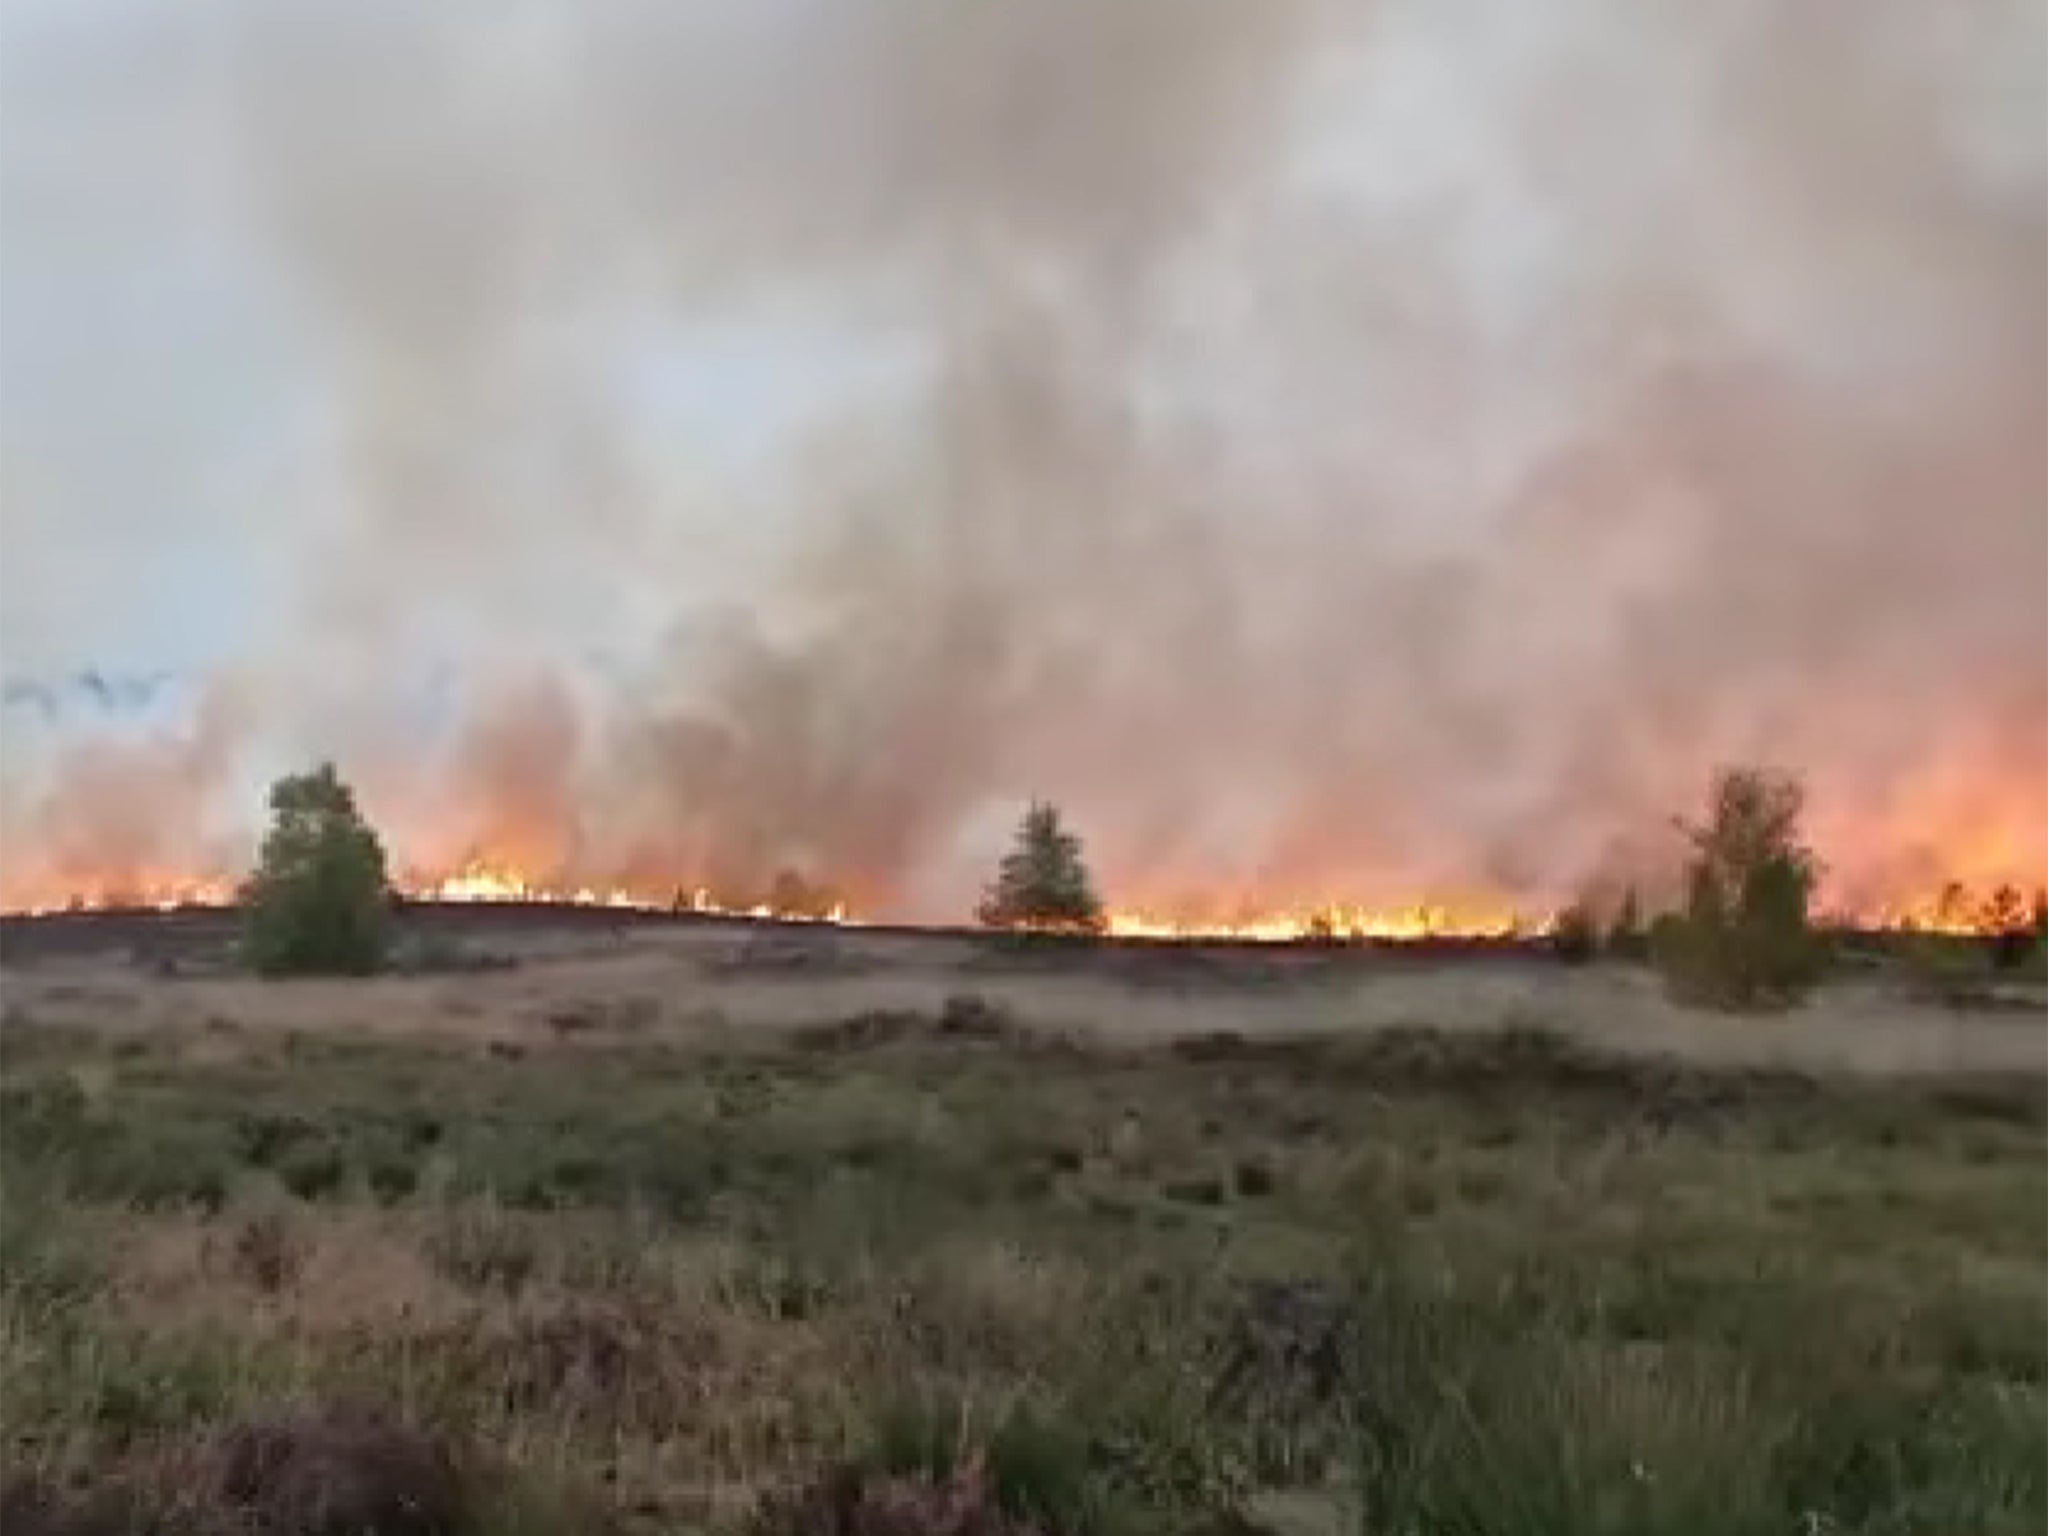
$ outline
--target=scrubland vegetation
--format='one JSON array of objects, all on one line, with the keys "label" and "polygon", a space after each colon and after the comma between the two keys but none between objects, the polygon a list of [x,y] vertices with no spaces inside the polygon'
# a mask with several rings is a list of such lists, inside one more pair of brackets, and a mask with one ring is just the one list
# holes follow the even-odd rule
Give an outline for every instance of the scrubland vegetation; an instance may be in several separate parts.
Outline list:
[{"label": "scrubland vegetation", "polygon": [[2031,1533],[2048,1521],[2048,1339],[2040,1279],[2048,1229],[2042,1082],[2017,1076],[1829,1077],[1608,1056],[1535,1028],[1460,1034],[1411,1029],[1306,1038],[1215,1032],[1142,1044],[1050,1034],[980,996],[939,1008],[823,1017],[781,1032],[669,1028],[665,1011],[594,1010],[534,1039],[462,1026],[381,1034],[225,1019],[154,1029],[94,1029],[12,1013],[5,1027],[0,1377],[6,1381],[6,1532],[747,1532],[762,1536],[1528,1533]]},{"label": "scrubland vegetation", "polygon": [[[484,1536],[488,1533],[691,1532],[753,1536],[2016,1536],[2048,1526],[2048,1085],[2037,1071],[1944,1069],[1885,1077],[1838,1031],[1800,1069],[1709,1051],[1684,1061],[1565,1010],[1443,1030],[1345,1012],[1404,983],[1366,951],[1316,945],[1282,964],[1194,952],[1115,971],[1091,937],[1105,921],[1077,841],[1049,805],[1033,806],[978,915],[1002,934],[943,962],[819,937],[760,935],[725,953],[607,950],[640,989],[622,998],[576,992],[598,972],[497,984],[442,940],[392,948],[382,850],[332,769],[279,782],[238,945],[186,976],[160,955],[143,986],[47,985],[38,1005],[99,998],[99,1014],[10,1003],[0,1040],[0,1350],[8,1451],[0,1514],[7,1536]],[[1922,935],[1867,954],[1831,953],[1807,913],[1817,866],[1799,840],[1797,784],[1750,771],[1722,775],[1693,841],[1683,908],[1647,922],[1632,892],[1610,916],[1574,906],[1532,963],[1558,977],[1662,975],[1661,1019],[1791,1009],[1834,968],[1883,970],[1932,1038],[1944,1013],[1999,1010],[2038,1043],[2041,1000],[2000,991],[2026,945]],[[206,970],[359,975],[387,964],[456,980],[427,994],[398,981],[239,985],[242,1008],[206,1013]],[[1642,1011],[1644,990],[1531,986],[1530,996]],[[930,995],[931,983],[993,963],[1036,985]],[[917,992],[859,991],[892,963],[920,972]]]}]

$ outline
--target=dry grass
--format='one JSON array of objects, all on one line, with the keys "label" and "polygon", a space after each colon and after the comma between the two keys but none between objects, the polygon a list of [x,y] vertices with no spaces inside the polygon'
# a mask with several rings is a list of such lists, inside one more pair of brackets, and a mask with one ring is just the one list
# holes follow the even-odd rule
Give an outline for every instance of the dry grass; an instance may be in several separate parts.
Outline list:
[{"label": "dry grass", "polygon": [[1926,996],[1911,969],[1837,982],[1790,1015],[1740,1019],[1680,1007],[1646,969],[1634,965],[1562,966],[1534,958],[1493,957],[1480,961],[1338,953],[1328,958],[1126,956],[1116,964],[1010,964],[966,939],[834,934],[809,941],[827,959],[800,964],[719,930],[652,930],[577,945],[526,934],[493,950],[512,963],[476,972],[276,983],[235,975],[159,976],[120,957],[90,954],[17,968],[4,977],[7,1006],[41,1021],[122,1031],[191,1032],[199,1055],[232,1053],[236,1031],[313,1032],[335,1029],[403,1035],[449,1033],[536,1046],[585,1044],[622,1035],[686,1041],[791,1030],[859,1015],[935,1012],[953,995],[971,991],[1034,1028],[1124,1042],[1215,1032],[1341,1034],[1419,1024],[1484,1033],[1533,1023],[1600,1047],[1724,1065],[1775,1064],[1822,1072],[2038,1071],[2048,1067],[2040,1024],[2048,1015],[2048,991],[2019,989],[1995,1009],[1965,1010]]},{"label": "dry grass", "polygon": [[263,1200],[213,1215],[184,1210],[133,1213],[109,1245],[104,1299],[112,1317],[141,1331],[170,1327],[228,1327],[256,1336],[344,1337],[367,1330],[452,1324],[472,1310],[467,1291],[437,1267],[423,1243],[422,1222],[410,1213],[328,1206],[315,1212],[295,1202]]}]

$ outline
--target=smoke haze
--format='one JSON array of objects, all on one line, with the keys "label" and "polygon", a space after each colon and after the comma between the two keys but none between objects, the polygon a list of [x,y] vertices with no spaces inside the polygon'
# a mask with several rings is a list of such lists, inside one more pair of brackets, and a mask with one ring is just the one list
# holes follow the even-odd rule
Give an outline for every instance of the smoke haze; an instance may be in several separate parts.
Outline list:
[{"label": "smoke haze", "polygon": [[186,707],[87,730],[7,711],[0,891],[9,904],[233,870],[248,853],[264,775],[327,754],[357,780],[401,867],[430,878],[480,859],[548,885],[757,893],[784,867],[830,882],[865,913],[960,917],[1027,797],[1061,803],[1118,903],[1186,911],[1337,901],[1546,901],[1654,866],[1715,764],[1756,759],[1800,768],[1836,896],[1879,904],[1951,876],[2034,881],[2048,870],[2048,32],[2038,6],[1382,0],[650,3],[328,4],[65,7],[8,0],[4,36],[0,660],[24,688],[51,669],[179,667]]}]

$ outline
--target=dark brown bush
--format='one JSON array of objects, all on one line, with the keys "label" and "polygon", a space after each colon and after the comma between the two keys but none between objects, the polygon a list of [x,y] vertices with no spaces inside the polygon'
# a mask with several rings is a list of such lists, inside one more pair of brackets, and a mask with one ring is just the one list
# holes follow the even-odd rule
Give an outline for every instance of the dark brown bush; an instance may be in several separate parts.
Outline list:
[{"label": "dark brown bush", "polygon": [[464,1536],[478,1528],[473,1493],[453,1447],[436,1436],[388,1421],[369,1409],[339,1406],[237,1426],[222,1438],[215,1453],[213,1494],[222,1507],[242,1517],[246,1529],[261,1536]]},{"label": "dark brown bush", "polygon": [[940,1035],[960,1038],[993,1041],[1007,1040],[1013,1033],[1015,1027],[1009,1009],[999,1002],[993,1002],[976,993],[956,993],[945,999],[935,1027]]},{"label": "dark brown bush", "polygon": [[306,1261],[305,1247],[282,1211],[266,1211],[247,1218],[235,1233],[232,1248],[232,1264],[235,1274],[266,1294],[274,1294],[296,1283]]},{"label": "dark brown bush", "polygon": [[459,1455],[447,1441],[357,1406],[332,1405],[237,1425],[214,1437],[152,1448],[117,1466],[99,1469],[88,1483],[70,1487],[42,1477],[15,1477],[0,1491],[0,1531],[9,1536],[382,1536],[478,1536],[484,1526],[475,1490]]},{"label": "dark brown bush", "polygon": [[848,1466],[834,1469],[809,1487],[766,1503],[749,1527],[749,1536],[1050,1536],[1035,1526],[1005,1515],[998,1506],[987,1475],[978,1463],[970,1463],[942,1481],[885,1476]]},{"label": "dark brown bush", "polygon": [[0,1487],[0,1531],[7,1536],[125,1536],[132,1526],[126,1511],[105,1493],[92,1494],[79,1490],[68,1490],[41,1476],[15,1475]]}]

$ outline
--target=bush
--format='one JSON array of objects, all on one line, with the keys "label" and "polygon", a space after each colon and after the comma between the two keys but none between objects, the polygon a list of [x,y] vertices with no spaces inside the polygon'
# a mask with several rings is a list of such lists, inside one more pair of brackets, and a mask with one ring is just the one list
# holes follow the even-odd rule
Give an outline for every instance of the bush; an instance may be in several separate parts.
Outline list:
[{"label": "bush", "polygon": [[1089,1536],[1105,1529],[1111,1512],[1086,1440],[1069,1424],[1019,1403],[991,1422],[967,1401],[942,1392],[916,1394],[885,1403],[877,1415],[871,1445],[862,1460],[837,1471],[795,1504],[771,1505],[755,1528],[765,1536],[809,1536],[834,1531],[876,1532],[878,1536],[1035,1536],[1045,1532]]},{"label": "bush", "polygon": [[1599,947],[1598,928],[1589,906],[1583,901],[1577,901],[1560,911],[1554,921],[1550,933],[1550,949],[1559,959],[1572,964],[1585,963],[1595,958]]},{"label": "bush", "polygon": [[329,764],[308,773],[280,778],[270,791],[271,824],[262,846],[256,870],[244,887],[245,943],[249,959],[260,974],[365,974],[380,968],[386,952],[388,905],[385,858],[380,842],[358,812],[352,793]]},{"label": "bush", "polygon": [[323,1406],[295,1414],[240,1423],[221,1436],[202,1488],[226,1528],[317,1536],[345,1536],[374,1532],[392,1536],[453,1536],[481,1529],[477,1492],[458,1449],[440,1437],[352,1405]]},{"label": "bush", "polygon": [[1682,919],[1663,928],[1658,960],[1675,994],[1685,1000],[1733,1010],[1787,1006],[1801,998],[1819,980],[1824,950],[1811,925],[1808,909],[1818,870],[1814,857],[1798,838],[1803,792],[1796,780],[1763,769],[1725,769],[1715,780],[1707,821],[1697,826],[1681,823],[1696,851],[1686,871],[1686,901]]},{"label": "bush", "polygon": [[1991,963],[2001,970],[2018,969],[2037,941],[2036,916],[2016,887],[2007,884],[1999,887],[1986,899],[1977,915],[1977,926],[1985,937]]},{"label": "bush", "polygon": [[997,878],[976,913],[984,927],[1098,933],[1105,925],[1104,915],[1081,854],[1079,839],[1063,828],[1057,809],[1048,803],[1033,803],[1021,821],[1014,850],[1003,859]]}]

